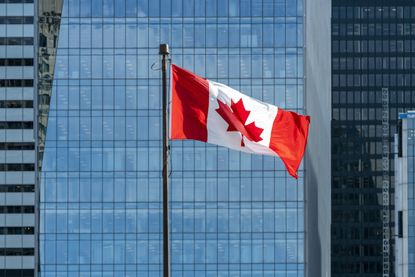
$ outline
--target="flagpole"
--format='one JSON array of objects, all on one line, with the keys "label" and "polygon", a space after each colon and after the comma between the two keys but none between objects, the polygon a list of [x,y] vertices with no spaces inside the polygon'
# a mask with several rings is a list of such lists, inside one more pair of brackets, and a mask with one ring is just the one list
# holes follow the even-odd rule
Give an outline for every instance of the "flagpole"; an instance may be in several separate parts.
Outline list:
[{"label": "flagpole", "polygon": [[168,195],[169,197],[168,188],[168,154],[167,121],[167,65],[167,58],[169,54],[169,48],[168,44],[160,44],[159,50],[159,54],[162,55],[162,117],[163,155],[162,171],[163,183],[163,277],[170,277],[170,269],[169,246],[169,214]]}]

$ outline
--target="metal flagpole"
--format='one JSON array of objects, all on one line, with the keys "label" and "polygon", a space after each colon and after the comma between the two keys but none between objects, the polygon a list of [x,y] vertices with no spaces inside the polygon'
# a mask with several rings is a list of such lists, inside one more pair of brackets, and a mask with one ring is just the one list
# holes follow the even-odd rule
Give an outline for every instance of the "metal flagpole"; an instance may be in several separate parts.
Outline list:
[{"label": "metal flagpole", "polygon": [[159,54],[162,55],[162,124],[163,132],[162,130],[163,140],[163,162],[162,166],[163,188],[163,277],[169,277],[170,275],[169,243],[169,221],[168,190],[168,155],[167,122],[167,78],[166,74],[167,68],[167,58],[169,54],[169,49],[168,44],[160,44],[159,50]]}]

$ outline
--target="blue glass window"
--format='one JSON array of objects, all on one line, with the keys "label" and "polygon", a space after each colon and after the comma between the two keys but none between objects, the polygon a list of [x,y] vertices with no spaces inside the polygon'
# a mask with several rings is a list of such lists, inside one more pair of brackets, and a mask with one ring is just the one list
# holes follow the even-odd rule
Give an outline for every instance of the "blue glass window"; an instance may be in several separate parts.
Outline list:
[{"label": "blue glass window", "polygon": [[[160,42],[170,43],[172,61],[209,79],[223,83],[261,100],[294,110],[303,110],[304,89],[303,84],[303,1],[267,0],[234,0],[214,1],[192,0],[155,1],[143,0],[64,0],[61,22],[41,179],[41,276],[160,276],[162,256],[161,229],[161,93],[158,48]],[[283,163],[274,157],[256,156],[194,141],[172,141],[171,145],[170,176],[172,274],[179,276],[304,276],[303,178],[294,181],[286,175]]]}]

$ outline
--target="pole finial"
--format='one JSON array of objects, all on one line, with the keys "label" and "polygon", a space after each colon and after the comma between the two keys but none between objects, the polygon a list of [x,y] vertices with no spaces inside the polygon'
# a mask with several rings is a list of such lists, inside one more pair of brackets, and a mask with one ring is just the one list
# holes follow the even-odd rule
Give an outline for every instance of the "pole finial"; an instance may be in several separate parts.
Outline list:
[{"label": "pole finial", "polygon": [[169,55],[169,48],[168,44],[160,44],[159,49],[159,54],[162,55]]}]

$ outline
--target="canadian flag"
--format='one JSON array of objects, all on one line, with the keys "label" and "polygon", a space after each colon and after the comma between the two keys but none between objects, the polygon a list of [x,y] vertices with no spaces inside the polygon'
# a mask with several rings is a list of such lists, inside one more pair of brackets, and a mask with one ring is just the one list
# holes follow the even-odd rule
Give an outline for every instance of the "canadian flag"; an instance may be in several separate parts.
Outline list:
[{"label": "canadian flag", "polygon": [[202,78],[173,64],[171,70],[171,88],[170,139],[175,140],[191,139],[210,143],[245,152],[266,155],[279,155],[291,176],[298,178],[297,171],[303,157],[307,141],[310,117],[283,110],[273,105],[267,104],[243,94],[225,85]]}]

